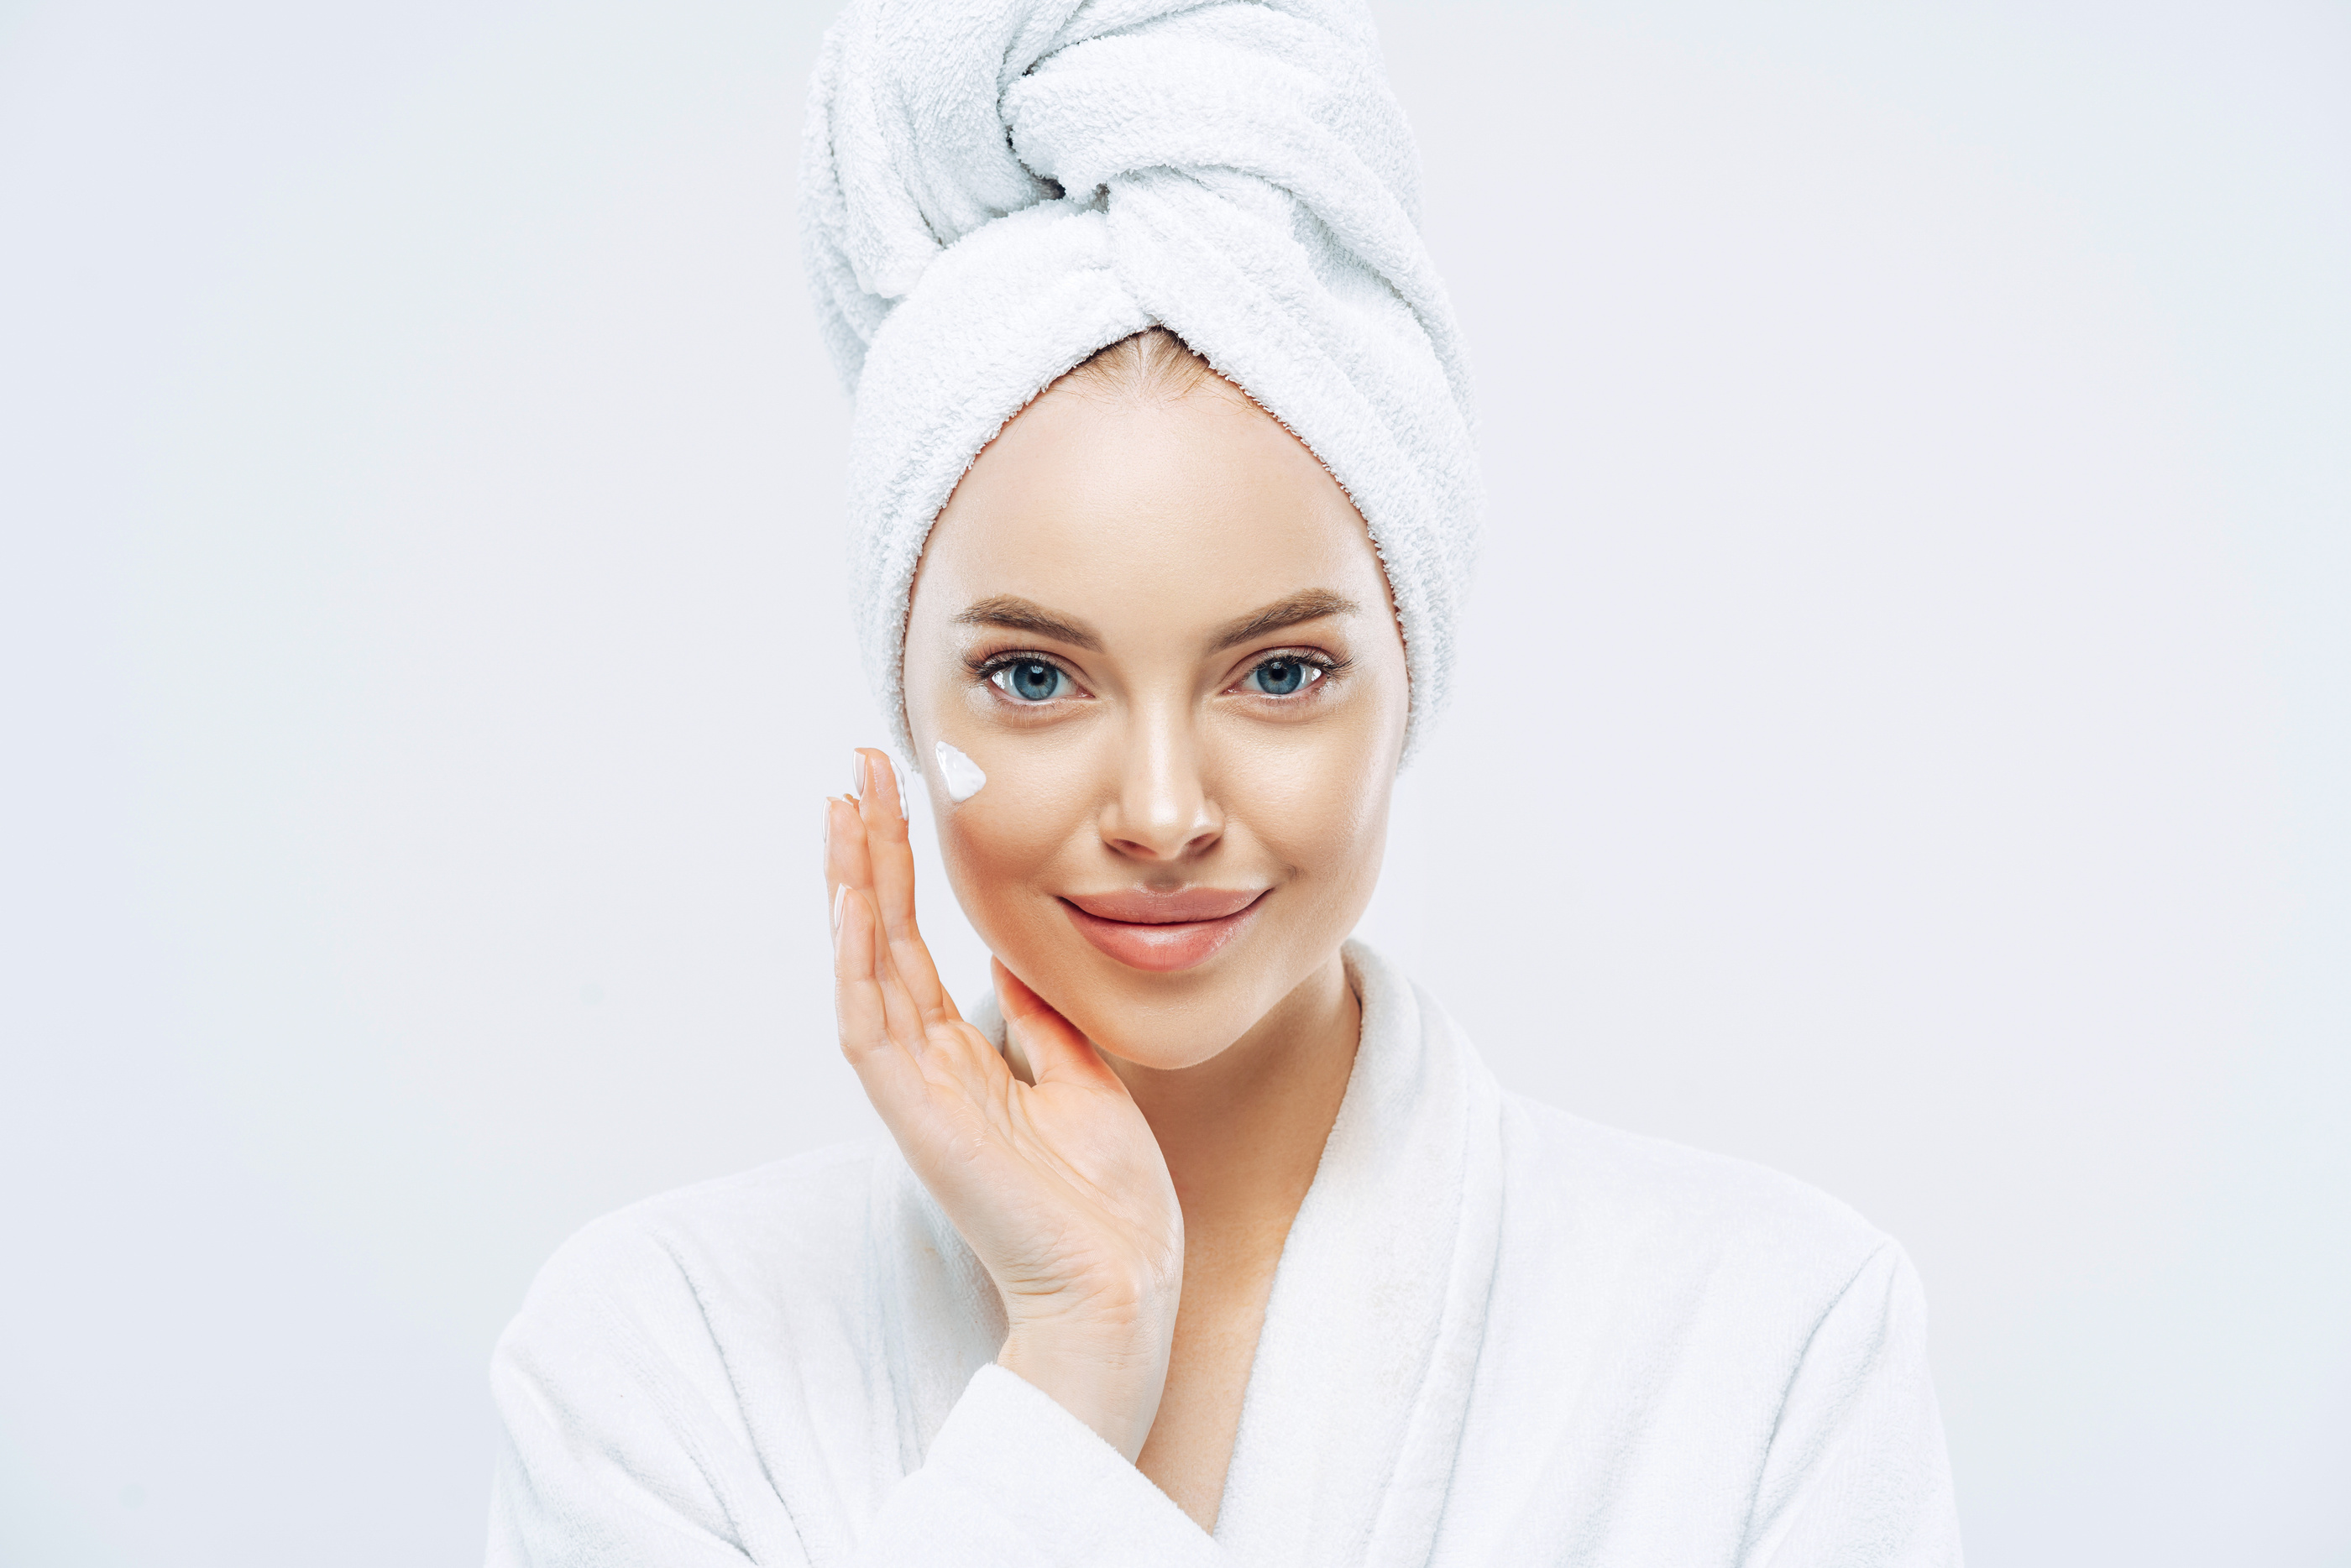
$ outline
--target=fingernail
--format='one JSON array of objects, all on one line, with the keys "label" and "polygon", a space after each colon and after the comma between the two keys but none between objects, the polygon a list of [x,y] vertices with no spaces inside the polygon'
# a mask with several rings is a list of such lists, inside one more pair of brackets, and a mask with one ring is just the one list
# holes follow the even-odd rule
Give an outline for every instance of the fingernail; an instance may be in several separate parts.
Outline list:
[{"label": "fingernail", "polygon": [[862,801],[865,790],[866,774],[866,760],[862,752],[853,749],[852,755],[852,769],[849,794],[852,799]]},{"label": "fingernail", "polygon": [[893,756],[891,764],[903,821],[910,820],[910,806],[907,776]]},{"label": "fingernail", "polygon": [[848,889],[846,882],[836,886],[831,904],[831,921],[832,930],[837,939],[840,930],[846,893]]}]

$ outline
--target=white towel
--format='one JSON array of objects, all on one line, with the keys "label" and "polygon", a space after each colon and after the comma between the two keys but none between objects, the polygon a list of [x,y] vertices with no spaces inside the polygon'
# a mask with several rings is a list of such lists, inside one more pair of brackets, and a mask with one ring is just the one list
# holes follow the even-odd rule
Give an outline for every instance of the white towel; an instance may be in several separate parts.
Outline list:
[{"label": "white towel", "polygon": [[857,403],[849,469],[855,606],[866,662],[902,751],[914,760],[903,713],[902,649],[909,590],[929,527],[976,454],[1042,388],[1100,348],[1155,324],[1166,327],[1297,434],[1350,493],[1384,563],[1405,643],[1412,691],[1406,756],[1443,702],[1481,505],[1466,369],[1445,293],[1417,232],[1417,153],[1359,0],[856,0],[828,35],[811,95],[803,162],[802,223],[807,265],[827,338]]}]

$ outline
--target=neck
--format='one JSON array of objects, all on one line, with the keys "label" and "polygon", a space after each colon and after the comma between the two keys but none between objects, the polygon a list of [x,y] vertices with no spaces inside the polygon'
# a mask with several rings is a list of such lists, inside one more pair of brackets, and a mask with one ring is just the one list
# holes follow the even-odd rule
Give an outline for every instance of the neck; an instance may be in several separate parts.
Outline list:
[{"label": "neck", "polygon": [[1337,952],[1231,1046],[1207,1061],[1180,1070],[1152,1069],[1112,1060],[1157,1138],[1184,1210],[1188,1250],[1200,1245],[1278,1250],[1311,1181],[1352,1071],[1360,1035],[1362,1009]]}]

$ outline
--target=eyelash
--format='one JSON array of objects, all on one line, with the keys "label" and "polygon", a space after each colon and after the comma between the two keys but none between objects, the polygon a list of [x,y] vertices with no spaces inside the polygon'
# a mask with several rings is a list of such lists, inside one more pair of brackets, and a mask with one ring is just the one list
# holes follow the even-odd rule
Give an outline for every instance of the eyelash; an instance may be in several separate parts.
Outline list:
[{"label": "eyelash", "polygon": [[1246,682],[1251,674],[1270,664],[1280,662],[1300,664],[1314,673],[1293,692],[1280,694],[1259,691],[1248,693],[1270,702],[1290,703],[1301,701],[1347,667],[1349,660],[1336,659],[1306,649],[1274,649],[1256,657],[1235,683]]},{"label": "eyelash", "polygon": [[[1275,649],[1258,656],[1232,684],[1237,685],[1270,663],[1287,662],[1303,665],[1316,673],[1294,692],[1280,694],[1262,692],[1250,693],[1272,703],[1296,702],[1349,667],[1352,662],[1304,649]],[[1061,698],[1061,693],[1041,700],[1025,700],[1010,692],[998,678],[1019,666],[1034,663],[1050,668],[1073,688],[1080,685],[1074,674],[1057,658],[1032,650],[1013,650],[974,661],[970,666],[976,678],[997,687],[1006,701],[1021,708],[1041,708]]]},{"label": "eyelash", "polygon": [[1024,700],[1005,690],[999,677],[1021,665],[1039,664],[1053,670],[1072,687],[1080,686],[1075,676],[1058,659],[1034,651],[1013,651],[993,656],[972,666],[976,678],[997,686],[1007,702],[1024,708],[1042,708],[1061,696],[1058,691],[1053,698],[1032,701]]}]

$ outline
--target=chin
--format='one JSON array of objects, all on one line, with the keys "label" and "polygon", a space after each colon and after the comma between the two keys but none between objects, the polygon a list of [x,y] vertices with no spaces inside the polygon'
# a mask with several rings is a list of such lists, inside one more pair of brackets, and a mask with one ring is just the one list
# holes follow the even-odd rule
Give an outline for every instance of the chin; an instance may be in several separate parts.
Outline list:
[{"label": "chin", "polygon": [[1154,1004],[1149,1001],[1105,1002],[1099,1025],[1064,1012],[1104,1054],[1138,1067],[1159,1071],[1175,1071],[1196,1066],[1223,1054],[1249,1032],[1269,1010],[1242,1005]]},{"label": "chin", "polygon": [[1060,929],[1025,929],[1019,935],[1029,940],[990,945],[1020,977],[1105,1054],[1139,1067],[1167,1072],[1195,1066],[1217,1056],[1243,1038],[1312,973],[1317,964],[1301,960],[1301,952],[1336,950],[1340,938],[1319,943],[1280,939],[1300,936],[1261,928],[1196,966],[1172,971],[1155,971],[1126,965],[1095,950],[1055,915]]}]

